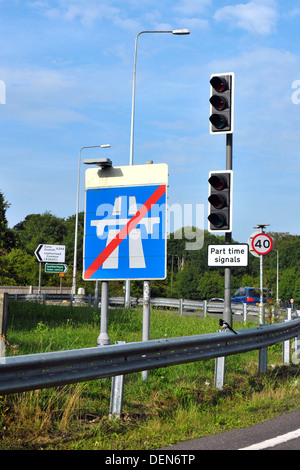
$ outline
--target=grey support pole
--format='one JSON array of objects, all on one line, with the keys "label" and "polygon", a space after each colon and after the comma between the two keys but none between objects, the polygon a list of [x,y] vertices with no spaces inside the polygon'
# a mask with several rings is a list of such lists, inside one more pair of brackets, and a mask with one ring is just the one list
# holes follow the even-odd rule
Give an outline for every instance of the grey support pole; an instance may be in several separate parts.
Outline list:
[{"label": "grey support pole", "polygon": [[[232,325],[231,302],[231,268],[226,266],[224,276],[224,305],[223,318],[231,327]],[[226,170],[232,170],[232,148],[233,134],[226,134]],[[225,233],[225,244],[231,244],[231,232],[229,233]]]},{"label": "grey support pole", "polygon": [[100,346],[108,345],[110,344],[110,340],[109,336],[107,332],[107,328],[108,308],[108,281],[102,281],[101,292],[101,318],[100,333],[97,339],[97,345]]},{"label": "grey support pole", "polygon": [[[150,338],[150,310],[151,288],[151,282],[149,281],[144,281],[143,286],[143,326],[142,341],[148,341]],[[150,371],[146,370],[142,372],[142,374],[143,380],[147,381],[149,372]]]}]

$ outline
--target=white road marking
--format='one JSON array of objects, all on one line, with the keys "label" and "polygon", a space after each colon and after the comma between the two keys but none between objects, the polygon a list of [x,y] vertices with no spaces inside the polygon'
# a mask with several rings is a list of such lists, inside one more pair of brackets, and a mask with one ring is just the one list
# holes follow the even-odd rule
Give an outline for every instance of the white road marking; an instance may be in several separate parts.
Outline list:
[{"label": "white road marking", "polygon": [[260,450],[275,446],[282,443],[286,442],[290,440],[295,439],[300,437],[300,429],[297,429],[297,430],[278,436],[274,438],[263,441],[240,449],[238,450]]}]

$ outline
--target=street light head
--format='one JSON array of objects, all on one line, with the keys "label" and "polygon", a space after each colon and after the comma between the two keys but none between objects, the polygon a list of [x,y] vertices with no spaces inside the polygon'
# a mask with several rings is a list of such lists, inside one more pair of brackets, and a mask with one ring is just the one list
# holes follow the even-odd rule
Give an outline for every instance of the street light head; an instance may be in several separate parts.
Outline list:
[{"label": "street light head", "polygon": [[99,146],[102,148],[109,148],[112,146],[109,144],[103,144]]},{"label": "street light head", "polygon": [[92,159],[87,159],[83,161],[84,164],[91,165],[95,165],[99,166],[103,169],[112,167],[112,161],[108,158],[90,158]]},{"label": "street light head", "polygon": [[172,30],[172,34],[179,35],[186,35],[190,34],[190,31],[187,29],[175,29],[177,30]]}]

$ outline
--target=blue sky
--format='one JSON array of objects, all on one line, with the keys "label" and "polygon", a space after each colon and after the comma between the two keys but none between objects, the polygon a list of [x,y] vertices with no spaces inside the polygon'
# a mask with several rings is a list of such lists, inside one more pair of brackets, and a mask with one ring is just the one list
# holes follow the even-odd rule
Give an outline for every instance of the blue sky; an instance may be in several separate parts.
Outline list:
[{"label": "blue sky", "polygon": [[[8,225],[13,226],[30,214],[48,211],[60,217],[67,217],[75,213],[79,149],[85,146],[111,143],[111,149],[83,150],[82,159],[97,156],[110,157],[114,165],[129,165],[129,155],[133,64],[135,38],[140,31],[165,30],[188,28],[192,33],[186,37],[169,34],[144,34],[139,38],[137,65],[134,164],[143,164],[148,159],[169,164],[169,204],[204,204],[205,220],[207,215],[208,175],[210,170],[225,169],[225,135],[209,135],[209,80],[212,73],[235,72],[235,128],[233,139],[234,199],[233,239],[242,243],[247,241],[256,223],[270,223],[269,230],[300,234],[299,206],[300,140],[299,120],[300,104],[300,44],[299,37],[300,3],[292,0],[255,0],[251,1],[217,0],[25,0],[0,0],[0,80],[6,84],[6,102],[0,105],[0,148],[1,160],[0,189],[11,206],[7,211]],[[84,188],[82,183],[80,208],[83,209]],[[83,183],[84,164],[80,176]]]}]

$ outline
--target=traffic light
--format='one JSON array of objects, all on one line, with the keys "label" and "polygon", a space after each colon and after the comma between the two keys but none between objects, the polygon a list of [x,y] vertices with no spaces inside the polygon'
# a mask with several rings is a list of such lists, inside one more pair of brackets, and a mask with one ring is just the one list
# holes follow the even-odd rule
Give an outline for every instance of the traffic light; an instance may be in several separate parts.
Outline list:
[{"label": "traffic light", "polygon": [[208,227],[209,232],[232,232],[232,197],[233,175],[232,170],[225,170],[223,171],[213,171],[209,173],[209,180],[208,215],[209,222]]},{"label": "traffic light", "polygon": [[211,75],[210,84],[211,85],[210,92],[210,118],[209,116],[210,124],[210,134],[221,133],[233,133],[234,113],[234,73],[228,73],[226,74],[215,74]]}]

